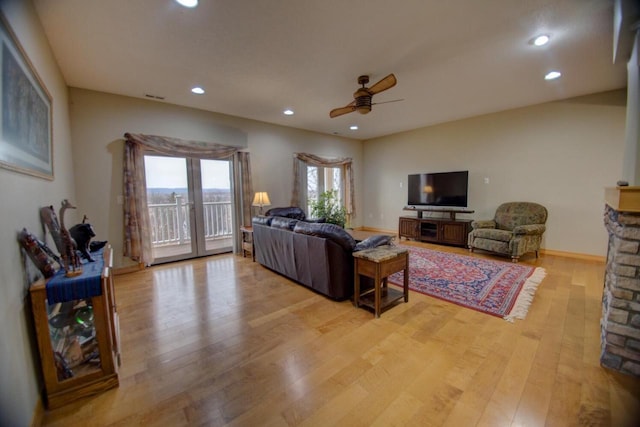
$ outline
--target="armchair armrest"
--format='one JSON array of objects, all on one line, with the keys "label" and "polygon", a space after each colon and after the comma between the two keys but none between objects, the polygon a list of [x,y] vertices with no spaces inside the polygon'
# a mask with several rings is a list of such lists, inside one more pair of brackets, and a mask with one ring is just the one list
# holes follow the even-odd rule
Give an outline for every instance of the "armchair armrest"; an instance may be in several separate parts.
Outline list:
[{"label": "armchair armrest", "polygon": [[493,220],[474,220],[476,221],[472,221],[471,225],[473,229],[485,228],[494,229],[496,228],[496,222]]},{"label": "armchair armrest", "polygon": [[543,234],[546,229],[546,226],[542,224],[532,224],[528,225],[522,225],[514,227],[513,232],[514,235],[539,235]]}]

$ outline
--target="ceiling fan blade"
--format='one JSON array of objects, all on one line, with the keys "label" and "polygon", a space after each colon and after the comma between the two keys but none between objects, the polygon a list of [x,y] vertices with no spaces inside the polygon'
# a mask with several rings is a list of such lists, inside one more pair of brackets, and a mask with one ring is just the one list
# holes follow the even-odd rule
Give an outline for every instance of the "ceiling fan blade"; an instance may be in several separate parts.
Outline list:
[{"label": "ceiling fan blade", "polygon": [[330,111],[330,118],[333,118],[355,111],[355,100],[351,102],[351,103],[344,107],[334,109]]},{"label": "ceiling fan blade", "polygon": [[373,95],[388,89],[396,85],[397,81],[394,74],[390,74],[370,87],[368,91]]},{"label": "ceiling fan blade", "polygon": [[374,105],[389,103],[395,102],[404,101],[404,99],[394,99],[396,100],[391,100],[379,102],[373,103],[371,104]]}]

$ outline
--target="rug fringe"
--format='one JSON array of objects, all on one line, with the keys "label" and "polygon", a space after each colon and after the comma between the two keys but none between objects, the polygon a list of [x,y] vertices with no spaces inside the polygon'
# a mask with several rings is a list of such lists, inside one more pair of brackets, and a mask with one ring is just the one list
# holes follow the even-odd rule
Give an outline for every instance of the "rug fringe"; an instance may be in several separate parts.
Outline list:
[{"label": "rug fringe", "polygon": [[546,276],[546,270],[538,266],[525,282],[520,293],[517,298],[509,314],[503,317],[503,319],[513,323],[517,319],[524,319],[533,300],[536,291],[539,285]]}]

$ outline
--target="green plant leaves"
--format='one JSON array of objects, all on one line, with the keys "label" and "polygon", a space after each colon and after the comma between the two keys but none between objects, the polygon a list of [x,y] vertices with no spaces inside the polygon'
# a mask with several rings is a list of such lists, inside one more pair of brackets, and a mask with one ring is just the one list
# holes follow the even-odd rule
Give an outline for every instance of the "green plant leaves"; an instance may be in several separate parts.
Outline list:
[{"label": "green plant leaves", "polygon": [[326,222],[338,225],[344,228],[346,221],[346,210],[339,198],[339,194],[337,190],[329,190],[320,194],[317,200],[310,203],[311,209],[311,216],[315,218],[324,218]]}]

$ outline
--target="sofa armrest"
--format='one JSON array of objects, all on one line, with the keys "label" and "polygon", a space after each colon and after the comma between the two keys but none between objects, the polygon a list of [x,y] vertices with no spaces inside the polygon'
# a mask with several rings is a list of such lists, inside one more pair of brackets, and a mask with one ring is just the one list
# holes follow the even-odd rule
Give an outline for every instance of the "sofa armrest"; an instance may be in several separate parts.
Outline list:
[{"label": "sofa armrest", "polygon": [[496,222],[493,220],[474,220],[476,221],[472,221],[471,225],[473,229],[485,228],[494,229],[496,228]]},{"label": "sofa armrest", "polygon": [[513,232],[514,235],[539,235],[543,234],[546,229],[546,226],[542,224],[531,224],[527,225],[522,225],[514,227]]},{"label": "sofa armrest", "polygon": [[313,223],[326,223],[326,219],[324,218],[307,218],[303,220],[306,222]]}]

